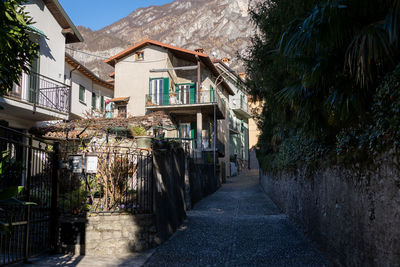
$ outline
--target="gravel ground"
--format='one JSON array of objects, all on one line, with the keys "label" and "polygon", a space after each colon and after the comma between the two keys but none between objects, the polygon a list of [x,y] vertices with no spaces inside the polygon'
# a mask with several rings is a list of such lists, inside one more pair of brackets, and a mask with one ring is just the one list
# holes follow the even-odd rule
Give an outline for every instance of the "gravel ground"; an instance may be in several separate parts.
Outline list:
[{"label": "gravel ground", "polygon": [[226,266],[332,266],[313,245],[298,231],[285,215],[281,213],[271,200],[264,193],[258,183],[258,173],[250,172],[230,179],[220,190],[196,204],[193,210],[188,212],[188,218],[171,239],[156,249],[155,253],[150,257],[145,266]]}]

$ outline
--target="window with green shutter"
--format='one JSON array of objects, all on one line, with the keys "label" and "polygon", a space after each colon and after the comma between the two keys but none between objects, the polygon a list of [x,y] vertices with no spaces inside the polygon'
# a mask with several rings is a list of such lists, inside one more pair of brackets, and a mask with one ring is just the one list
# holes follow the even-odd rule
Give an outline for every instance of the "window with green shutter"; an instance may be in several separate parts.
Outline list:
[{"label": "window with green shutter", "polygon": [[96,102],[96,95],[93,91],[92,93],[92,109],[95,110],[96,110],[97,107]]},{"label": "window with green shutter", "polygon": [[215,102],[215,91],[213,86],[211,84],[210,86],[210,102]]},{"label": "window with green shutter", "polygon": [[79,101],[83,103],[85,103],[86,99],[85,98],[85,92],[86,90],[84,86],[80,85],[79,88]]},{"label": "window with green shutter", "polygon": [[100,99],[100,108],[101,112],[103,112],[105,108],[105,100],[103,94]]}]

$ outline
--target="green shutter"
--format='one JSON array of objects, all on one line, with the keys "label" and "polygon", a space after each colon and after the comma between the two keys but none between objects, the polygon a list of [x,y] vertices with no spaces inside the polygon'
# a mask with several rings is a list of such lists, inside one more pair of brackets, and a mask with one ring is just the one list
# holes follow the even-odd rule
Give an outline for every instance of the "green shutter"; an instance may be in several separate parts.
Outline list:
[{"label": "green shutter", "polygon": [[35,102],[35,104],[38,100],[39,80],[39,76],[36,74],[40,72],[40,55],[38,55],[38,57],[33,59],[32,62],[31,67],[31,71],[29,83],[29,101],[31,102]]},{"label": "green shutter", "polygon": [[180,96],[180,89],[179,85],[176,85],[176,90],[175,88],[176,96],[176,100],[177,102],[175,103],[179,103],[180,99],[181,101]]},{"label": "green shutter", "polygon": [[103,95],[102,94],[100,101],[101,101],[100,106],[101,112],[103,112],[105,107],[105,100]]},{"label": "green shutter", "polygon": [[196,122],[192,122],[191,124],[190,122],[190,136],[193,140],[194,139],[197,137],[197,124]]},{"label": "green shutter", "polygon": [[190,83],[190,104],[195,104],[196,102],[196,83],[192,83],[191,85]]},{"label": "green shutter", "polygon": [[164,78],[164,82],[163,95],[163,105],[169,105],[169,78]]},{"label": "green shutter", "polygon": [[95,110],[96,108],[96,95],[93,91],[92,93],[92,109]]},{"label": "green shutter", "polygon": [[81,102],[85,102],[85,87],[81,85],[79,87],[79,99]]},{"label": "green shutter", "polygon": [[213,86],[210,85],[210,102],[214,102],[215,100],[215,92]]}]

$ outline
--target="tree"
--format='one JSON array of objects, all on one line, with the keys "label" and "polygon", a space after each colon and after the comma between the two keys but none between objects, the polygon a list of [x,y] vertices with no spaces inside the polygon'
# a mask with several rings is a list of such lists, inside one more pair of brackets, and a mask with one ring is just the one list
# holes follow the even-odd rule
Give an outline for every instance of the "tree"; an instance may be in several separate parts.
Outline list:
[{"label": "tree", "polygon": [[386,74],[391,73],[400,61],[399,45],[400,27],[400,0],[331,0],[309,1],[270,0],[253,10],[252,17],[260,32],[253,40],[250,56],[246,61],[250,79],[249,84],[253,94],[263,98],[266,103],[262,118],[262,130],[261,147],[265,148],[264,154],[279,153],[282,144],[289,144],[297,147],[292,149],[306,150],[311,147],[299,147],[304,139],[314,140],[318,151],[322,143],[329,149],[335,151],[339,134],[362,129],[374,119],[373,110],[375,95]]},{"label": "tree", "polygon": [[19,78],[22,72],[27,72],[29,73],[31,61],[37,56],[38,44],[30,40],[29,35],[29,30],[28,25],[32,24],[32,18],[24,11],[23,0],[1,0],[0,3],[0,95],[6,94],[12,87],[14,82],[15,83],[19,84]]}]

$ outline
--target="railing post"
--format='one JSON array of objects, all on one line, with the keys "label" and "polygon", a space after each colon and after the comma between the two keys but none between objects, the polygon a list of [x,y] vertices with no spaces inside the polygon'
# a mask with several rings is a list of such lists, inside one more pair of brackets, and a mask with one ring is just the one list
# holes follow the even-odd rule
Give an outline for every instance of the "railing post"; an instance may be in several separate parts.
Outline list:
[{"label": "railing post", "polygon": [[[33,159],[32,158],[32,138],[30,135],[28,145],[27,151],[28,149],[27,173],[27,179],[25,187],[25,193],[26,201],[30,203],[30,195],[31,183]],[[30,205],[26,205],[26,222],[24,246],[24,262],[27,262],[29,257],[29,241],[30,221],[30,216],[31,210]]]},{"label": "railing post", "polygon": [[60,143],[55,141],[54,146],[54,151],[52,163],[52,178],[51,176],[52,183],[51,206],[51,216],[50,237],[51,247],[55,253],[57,252],[58,246],[58,239],[59,235],[58,231],[59,217],[58,207],[59,187],[59,182],[60,170],[59,166],[60,152]]}]

